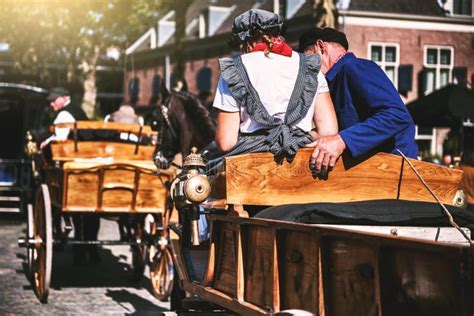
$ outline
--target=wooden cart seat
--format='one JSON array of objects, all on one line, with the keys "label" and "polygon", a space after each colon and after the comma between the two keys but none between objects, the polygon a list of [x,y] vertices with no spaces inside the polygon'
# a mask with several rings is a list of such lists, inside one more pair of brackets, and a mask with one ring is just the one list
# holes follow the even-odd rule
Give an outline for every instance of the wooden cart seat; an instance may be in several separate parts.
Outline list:
[{"label": "wooden cart seat", "polygon": [[[213,179],[213,190],[211,197],[218,200],[225,199],[227,204],[246,205],[277,205],[299,203],[330,202],[342,202],[391,199],[434,202],[434,199],[402,157],[384,153],[377,154],[358,164],[353,161],[339,159],[334,168],[325,179],[315,177],[309,168],[309,160],[312,149],[302,149],[297,154],[293,162],[275,163],[272,153],[255,153],[236,156],[226,158],[224,171]],[[412,159],[409,159],[430,186],[445,204],[453,205],[455,196],[459,188],[462,177],[462,171]]]}]

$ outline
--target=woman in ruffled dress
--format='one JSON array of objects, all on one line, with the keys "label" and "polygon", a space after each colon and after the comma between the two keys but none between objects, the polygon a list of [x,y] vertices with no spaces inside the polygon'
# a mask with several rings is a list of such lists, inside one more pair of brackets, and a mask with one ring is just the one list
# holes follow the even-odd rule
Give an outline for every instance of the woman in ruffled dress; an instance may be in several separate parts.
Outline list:
[{"label": "woman in ruffled dress", "polygon": [[219,60],[221,71],[221,75],[213,105],[218,111],[216,138],[216,143],[222,154],[220,158],[210,162],[215,165],[220,163],[223,157],[248,152],[272,152],[278,160],[286,159],[291,160],[298,149],[311,143],[319,136],[332,135],[338,132],[337,121],[326,80],[320,70],[320,55],[306,55],[294,52],[281,35],[283,23],[278,15],[264,10],[252,9],[238,16],[234,21],[232,32],[232,42],[240,47],[242,54],[235,58],[224,58]]}]

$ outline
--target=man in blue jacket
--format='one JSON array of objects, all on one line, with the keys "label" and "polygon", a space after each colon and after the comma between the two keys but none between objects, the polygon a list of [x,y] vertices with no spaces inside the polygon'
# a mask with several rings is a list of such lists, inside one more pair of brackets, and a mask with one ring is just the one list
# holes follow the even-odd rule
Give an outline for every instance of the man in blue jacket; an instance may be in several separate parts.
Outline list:
[{"label": "man in blue jacket", "polygon": [[372,61],[358,58],[352,53],[348,53],[348,42],[344,33],[331,28],[319,28],[315,27],[302,34],[299,43],[299,50],[307,54],[321,54],[321,69],[327,80],[339,123],[339,134],[320,138],[310,145],[314,150],[309,164],[318,171],[333,166],[340,155],[346,150],[352,157],[356,158],[376,152],[384,152],[399,154],[397,149],[404,153],[407,157],[416,158],[418,153],[417,145],[414,139],[415,133],[415,126],[411,117],[393,84],[380,67]]}]

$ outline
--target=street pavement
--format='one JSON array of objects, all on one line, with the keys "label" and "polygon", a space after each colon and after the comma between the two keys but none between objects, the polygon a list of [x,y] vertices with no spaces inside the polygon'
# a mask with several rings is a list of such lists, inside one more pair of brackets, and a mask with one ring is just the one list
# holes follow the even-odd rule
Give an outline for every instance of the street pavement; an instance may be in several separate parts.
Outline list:
[{"label": "street pavement", "polygon": [[[53,263],[51,287],[47,304],[41,304],[37,299],[25,275],[26,263],[26,250],[18,247],[17,238],[25,234],[26,224],[18,220],[14,221],[0,217],[0,315],[161,315],[161,312],[169,310],[169,303],[161,302],[153,297],[149,290],[148,268],[140,282],[134,281],[131,266],[131,254],[129,246],[113,246],[103,247],[100,251],[102,262],[96,265],[88,264],[81,266],[72,265],[72,250],[68,245],[63,252],[53,251]],[[102,219],[99,234],[99,239],[118,239],[118,230],[116,222]]]}]

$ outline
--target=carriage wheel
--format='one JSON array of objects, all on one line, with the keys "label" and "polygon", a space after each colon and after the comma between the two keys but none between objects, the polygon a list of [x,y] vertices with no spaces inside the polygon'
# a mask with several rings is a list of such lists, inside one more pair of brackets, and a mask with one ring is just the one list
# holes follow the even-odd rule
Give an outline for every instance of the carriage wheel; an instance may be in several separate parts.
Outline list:
[{"label": "carriage wheel", "polygon": [[[27,240],[33,240],[34,236],[34,221],[33,206],[30,204],[28,204],[27,213]],[[34,249],[30,247],[27,247],[27,276],[30,281],[32,278],[33,269]]]},{"label": "carriage wheel", "polygon": [[52,259],[52,224],[51,205],[49,191],[47,185],[42,184],[37,191],[34,209],[33,219],[34,223],[33,230],[33,237],[36,241],[33,250],[32,271],[33,269],[32,277],[35,293],[38,298],[41,302],[46,303],[48,296],[51,277]]},{"label": "carriage wheel", "polygon": [[156,298],[163,301],[168,300],[169,297],[173,288],[174,270],[172,255],[164,237],[159,242],[163,245],[158,250],[151,263],[150,268],[150,277],[152,288],[152,292]]},{"label": "carriage wheel", "polygon": [[[142,278],[146,264],[146,259],[148,251],[148,247],[144,243],[139,245],[132,245],[132,265],[134,272],[134,279],[138,281]],[[139,223],[136,223],[134,229],[134,233],[136,241],[144,241],[143,239],[144,237],[143,224]]]}]

